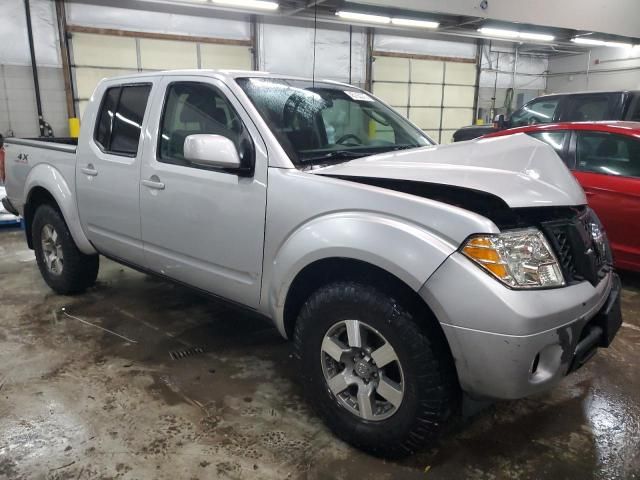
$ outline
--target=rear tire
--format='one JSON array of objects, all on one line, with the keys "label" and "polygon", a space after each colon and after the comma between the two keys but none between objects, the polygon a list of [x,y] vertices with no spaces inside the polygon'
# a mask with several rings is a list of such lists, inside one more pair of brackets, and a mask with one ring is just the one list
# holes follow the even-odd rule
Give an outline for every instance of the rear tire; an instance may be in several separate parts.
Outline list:
[{"label": "rear tire", "polygon": [[[410,454],[434,441],[451,415],[459,406],[460,392],[453,362],[443,335],[429,321],[418,324],[421,311],[406,300],[401,302],[379,289],[364,283],[341,281],[324,286],[314,293],[304,305],[296,323],[294,338],[295,353],[300,366],[304,390],[311,404],[335,434],[347,442],[374,455],[389,457],[400,457]],[[351,346],[351,340],[356,337],[353,324],[363,332],[361,344],[364,350],[353,355],[358,349]],[[360,388],[365,388],[371,403],[360,403]],[[341,375],[348,380],[344,382],[334,380]],[[385,354],[377,353],[381,347],[385,347]],[[340,347],[336,352],[332,339]],[[394,385],[394,391],[389,391],[388,384]],[[368,341],[374,345],[365,346]]]},{"label": "rear tire", "polygon": [[79,251],[59,210],[49,204],[43,204],[36,209],[32,225],[32,243],[36,256],[36,260],[42,276],[46,283],[57,293],[66,295],[83,292],[95,283],[99,268],[99,255],[86,255]]}]

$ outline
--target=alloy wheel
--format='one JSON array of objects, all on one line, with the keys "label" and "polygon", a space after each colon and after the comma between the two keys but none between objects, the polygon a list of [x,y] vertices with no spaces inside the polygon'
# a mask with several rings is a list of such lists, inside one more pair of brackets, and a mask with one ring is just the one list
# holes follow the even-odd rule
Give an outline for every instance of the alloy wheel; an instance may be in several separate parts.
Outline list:
[{"label": "alloy wheel", "polygon": [[328,387],[340,404],[353,414],[366,421],[378,421],[386,419],[396,413],[402,402],[404,395],[404,378],[401,363],[393,347],[381,333],[364,322],[357,320],[344,320],[333,325],[325,334],[321,348],[321,361],[323,373]]},{"label": "alloy wheel", "polygon": [[64,259],[63,250],[60,237],[54,227],[49,224],[45,224],[42,229],[41,238],[43,258],[48,271],[55,275],[61,275],[64,267]]}]

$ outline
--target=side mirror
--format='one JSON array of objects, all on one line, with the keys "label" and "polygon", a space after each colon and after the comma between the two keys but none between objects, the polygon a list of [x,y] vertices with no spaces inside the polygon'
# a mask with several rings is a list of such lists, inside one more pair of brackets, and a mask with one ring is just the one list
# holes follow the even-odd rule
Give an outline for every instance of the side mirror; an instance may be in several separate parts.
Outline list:
[{"label": "side mirror", "polygon": [[505,126],[505,116],[502,114],[498,115],[497,115],[494,120],[494,125],[499,129],[503,129]]},{"label": "side mirror", "polygon": [[234,143],[226,137],[220,135],[208,134],[194,134],[186,137],[184,144],[184,158],[198,165],[228,169],[239,169],[241,165],[240,157]]}]

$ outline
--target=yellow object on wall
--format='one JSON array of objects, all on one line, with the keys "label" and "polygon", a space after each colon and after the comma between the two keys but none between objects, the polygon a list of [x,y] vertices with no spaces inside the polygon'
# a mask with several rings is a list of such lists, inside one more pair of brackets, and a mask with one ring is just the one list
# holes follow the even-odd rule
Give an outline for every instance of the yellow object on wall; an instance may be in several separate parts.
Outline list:
[{"label": "yellow object on wall", "polygon": [[80,122],[79,118],[75,117],[71,117],[73,118],[69,118],[68,122],[69,128],[69,133],[71,138],[77,138],[79,137],[80,129]]}]

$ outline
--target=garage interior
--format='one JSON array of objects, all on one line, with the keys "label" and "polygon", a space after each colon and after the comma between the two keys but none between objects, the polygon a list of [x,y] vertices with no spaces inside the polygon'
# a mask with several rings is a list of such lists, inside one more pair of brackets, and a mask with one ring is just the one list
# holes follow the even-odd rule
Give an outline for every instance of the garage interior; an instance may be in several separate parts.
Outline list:
[{"label": "garage interior", "polygon": [[[640,273],[621,270],[623,323],[611,348],[600,349],[590,362],[550,391],[517,401],[467,403],[463,414],[434,446],[401,460],[383,460],[362,452],[337,439],[305,403],[291,346],[266,319],[177,285],[135,271],[102,257],[98,282],[83,295],[57,296],[41,279],[33,251],[28,248],[19,224],[0,225],[0,478],[95,479],[110,478],[413,479],[640,479]],[[471,124],[490,124],[497,114],[509,114],[541,94],[602,90],[615,91],[640,90],[640,6],[636,0],[579,0],[519,2],[508,0],[398,0],[391,5],[381,0],[281,0],[277,3],[227,0],[5,0],[0,17],[0,133],[5,137],[74,137],[96,84],[102,79],[131,73],[179,69],[254,70],[348,83],[372,92],[442,145],[451,143],[454,131]],[[532,33],[529,37],[504,34],[513,29]]]}]

